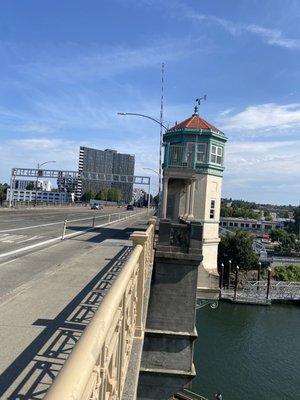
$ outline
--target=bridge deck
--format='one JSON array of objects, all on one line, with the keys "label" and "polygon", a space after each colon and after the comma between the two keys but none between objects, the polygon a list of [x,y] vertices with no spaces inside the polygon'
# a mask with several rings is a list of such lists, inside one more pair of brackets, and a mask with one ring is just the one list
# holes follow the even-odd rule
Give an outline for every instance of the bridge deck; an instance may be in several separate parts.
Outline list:
[{"label": "bridge deck", "polygon": [[0,398],[42,398],[54,378],[68,356],[85,327],[89,322],[115,276],[122,266],[131,249],[130,233],[136,229],[141,229],[144,221],[137,223],[137,218],[91,232],[56,245],[1,264],[0,273],[0,338],[1,342],[0,355]]}]

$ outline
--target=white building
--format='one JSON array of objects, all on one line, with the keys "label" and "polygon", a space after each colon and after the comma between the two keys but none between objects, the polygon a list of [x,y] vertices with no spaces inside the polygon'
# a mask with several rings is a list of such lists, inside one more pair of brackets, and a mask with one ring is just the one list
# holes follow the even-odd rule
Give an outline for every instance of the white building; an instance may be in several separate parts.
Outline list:
[{"label": "white building", "polygon": [[51,203],[70,203],[74,202],[74,193],[59,192],[45,191],[25,190],[19,189],[14,189],[11,197],[10,190],[8,188],[6,200],[8,201],[11,199],[12,202],[33,202],[38,201],[36,202]]},{"label": "white building", "polygon": [[277,227],[278,223],[275,221],[257,220],[253,219],[249,219],[229,217],[221,217],[220,220],[220,226],[226,229],[233,231],[240,230],[256,232],[256,233],[261,232],[269,232],[273,229]]}]

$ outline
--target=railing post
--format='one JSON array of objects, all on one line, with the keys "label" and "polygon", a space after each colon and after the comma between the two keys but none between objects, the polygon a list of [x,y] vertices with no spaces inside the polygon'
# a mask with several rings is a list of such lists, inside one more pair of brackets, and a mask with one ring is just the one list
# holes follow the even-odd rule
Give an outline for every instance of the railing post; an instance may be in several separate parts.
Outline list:
[{"label": "railing post", "polygon": [[236,267],[235,276],[234,292],[234,300],[236,300],[237,296],[237,292],[238,278],[238,274],[239,268],[238,266]]},{"label": "railing post", "polygon": [[257,290],[259,290],[259,285],[261,274],[261,262],[258,263],[258,267],[257,282],[258,280]]},{"label": "railing post", "polygon": [[230,289],[230,281],[231,267],[231,260],[229,260],[229,264],[228,275],[228,289]]},{"label": "railing post", "polygon": [[137,309],[135,333],[135,337],[142,338],[144,333],[143,309],[144,309],[143,305],[144,301],[144,290],[146,274],[146,244],[149,239],[149,235],[145,232],[140,232],[136,231],[131,234],[131,238],[133,242],[134,247],[139,244],[142,245],[143,249],[140,255],[139,262],[138,272],[137,293]]},{"label": "railing post", "polygon": [[266,300],[269,300],[270,289],[271,273],[271,269],[269,266],[268,271],[267,285],[267,289]]},{"label": "railing post", "polygon": [[92,226],[94,229],[95,225],[95,222],[96,216],[94,215],[93,217]]},{"label": "railing post", "polygon": [[220,277],[219,287],[221,291],[223,287],[224,269],[224,264],[222,262],[221,266]]},{"label": "railing post", "polygon": [[111,221],[111,214],[109,214],[108,217],[108,223],[112,222]]},{"label": "railing post", "polygon": [[65,221],[64,219],[63,228],[61,240],[64,240],[65,236],[67,223],[67,218]]}]

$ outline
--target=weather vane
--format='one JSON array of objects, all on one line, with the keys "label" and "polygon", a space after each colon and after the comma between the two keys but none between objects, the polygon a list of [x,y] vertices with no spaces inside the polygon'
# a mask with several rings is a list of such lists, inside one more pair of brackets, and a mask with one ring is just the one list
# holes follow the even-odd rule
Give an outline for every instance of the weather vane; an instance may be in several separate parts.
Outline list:
[{"label": "weather vane", "polygon": [[205,96],[198,98],[194,101],[196,101],[196,104],[194,110],[194,114],[197,114],[198,112],[199,107],[201,103],[201,101],[206,101],[207,97],[207,95],[203,95]]}]

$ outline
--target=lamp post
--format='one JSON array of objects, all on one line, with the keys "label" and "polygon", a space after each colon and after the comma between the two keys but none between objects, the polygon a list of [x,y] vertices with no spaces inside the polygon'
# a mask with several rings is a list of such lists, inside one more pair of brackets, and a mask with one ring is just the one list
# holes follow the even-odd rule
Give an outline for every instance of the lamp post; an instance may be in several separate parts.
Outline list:
[{"label": "lamp post", "polygon": [[[163,128],[168,131],[168,128],[160,121],[150,116],[143,114],[137,113],[123,112],[119,112],[116,114],[123,116],[135,116],[148,119],[158,124],[161,128],[162,129]],[[159,207],[160,209],[161,200],[162,180],[162,135],[160,135],[159,157],[159,174],[158,172],[159,180]]]},{"label": "lamp post", "polygon": [[[148,179],[150,179],[149,184],[148,200],[148,214],[149,216],[150,206],[150,194],[151,178]],[[145,168],[142,169],[144,170],[148,170],[153,172],[158,175],[159,178],[159,172],[151,168],[149,168],[145,167]],[[160,202],[160,193],[159,195],[159,204]]]},{"label": "lamp post", "polygon": [[56,161],[52,160],[51,161],[47,161],[40,164],[38,162],[37,167],[37,175],[36,179],[35,196],[35,207],[37,204],[37,192],[38,180],[40,168],[44,165],[50,163],[56,163]]}]

